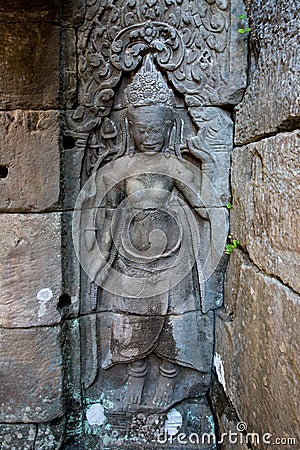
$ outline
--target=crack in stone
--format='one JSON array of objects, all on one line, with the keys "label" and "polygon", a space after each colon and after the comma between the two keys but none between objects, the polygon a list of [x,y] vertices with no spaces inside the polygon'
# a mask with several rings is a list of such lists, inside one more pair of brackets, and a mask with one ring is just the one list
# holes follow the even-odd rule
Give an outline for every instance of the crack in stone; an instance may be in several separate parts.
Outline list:
[{"label": "crack in stone", "polygon": [[247,258],[252,265],[257,269],[257,272],[265,276],[275,280],[285,287],[298,296],[300,296],[300,293],[293,289],[290,285],[286,283],[277,275],[266,272],[263,268],[259,267],[255,262],[250,256],[248,252],[245,248],[241,246],[239,249]]}]

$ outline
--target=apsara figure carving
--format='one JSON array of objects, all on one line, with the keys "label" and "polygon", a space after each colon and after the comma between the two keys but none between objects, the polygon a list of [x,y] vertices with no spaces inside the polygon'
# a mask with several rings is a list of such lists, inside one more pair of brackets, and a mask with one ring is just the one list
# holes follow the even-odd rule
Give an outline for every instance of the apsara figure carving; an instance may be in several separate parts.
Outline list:
[{"label": "apsara figure carving", "polygon": [[[95,308],[99,313],[99,332],[96,336],[101,370],[106,371],[117,365],[126,365],[127,381],[122,388],[122,409],[133,408],[142,405],[148,408],[165,408],[190,395],[191,390],[198,388],[198,395],[202,394],[209,384],[212,352],[213,312],[201,312],[201,300],[205,294],[201,257],[201,238],[199,232],[199,220],[206,223],[209,219],[201,198],[201,174],[197,167],[182,158],[181,154],[182,120],[176,111],[174,94],[156,68],[149,54],[125,91],[124,100],[125,112],[123,116],[123,148],[119,158],[95,175],[91,191],[106,191],[105,205],[100,208],[95,193],[89,193],[91,211],[100,210],[89,218],[87,230],[97,230],[97,244],[90,243],[87,232],[83,252],[87,261],[88,273],[92,281],[91,288],[96,289]],[[100,250],[102,258],[93,255],[96,247]]]}]

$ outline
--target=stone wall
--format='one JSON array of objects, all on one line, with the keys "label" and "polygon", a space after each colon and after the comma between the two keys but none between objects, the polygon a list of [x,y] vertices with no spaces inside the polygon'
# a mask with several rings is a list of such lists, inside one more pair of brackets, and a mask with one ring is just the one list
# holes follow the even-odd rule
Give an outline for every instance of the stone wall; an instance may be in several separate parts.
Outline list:
[{"label": "stone wall", "polygon": [[[299,28],[297,24],[300,4],[297,0],[288,2],[269,0],[264,2],[253,0],[247,4],[252,26],[251,38],[254,54],[249,86],[242,101],[236,109],[236,122],[235,145],[232,160],[232,187],[231,232],[241,243],[241,248],[232,252],[228,269],[225,293],[225,306],[217,318],[216,352],[215,365],[219,381],[223,385],[221,390],[215,389],[213,396],[220,421],[220,432],[237,432],[238,421],[247,424],[247,429],[243,434],[255,432],[260,438],[249,436],[248,448],[244,443],[224,445],[226,449],[271,448],[268,442],[277,444],[275,448],[298,448],[300,440],[299,405],[299,344],[300,340],[298,319],[300,299],[299,268],[300,257],[299,208],[300,193],[299,134],[300,111],[299,100]],[[288,438],[294,438],[297,444],[288,443]]]},{"label": "stone wall", "polygon": [[[83,152],[79,147],[75,150],[72,138],[62,136],[62,115],[77,108],[77,31],[84,19],[84,0],[47,1],[33,0],[14,0],[0,3],[0,33],[2,45],[0,49],[0,283],[1,290],[0,344],[0,449],[47,450],[59,448],[64,438],[66,428],[80,432],[75,416],[81,399],[78,379],[80,370],[78,304],[79,269],[71,246],[70,227],[75,199],[79,191]],[[261,440],[264,433],[271,433],[271,443],[277,438],[296,438],[298,448],[300,440],[299,421],[299,327],[296,319],[299,306],[299,278],[298,274],[300,246],[299,221],[300,174],[299,159],[299,77],[297,57],[299,35],[297,14],[300,8],[299,0],[252,0],[246,2],[251,21],[252,61],[249,76],[249,85],[243,100],[236,109],[236,145],[232,159],[232,196],[231,223],[232,235],[240,239],[241,247],[233,251],[229,262],[225,292],[225,306],[216,314],[215,381],[211,396],[221,432],[236,432],[238,422],[246,422],[249,432],[256,432]],[[270,448],[261,441],[257,445],[249,443],[225,444],[224,449]],[[231,71],[235,70],[235,59],[244,57],[236,53],[231,62]],[[66,411],[74,411],[67,424]],[[276,448],[290,448],[283,443]],[[237,39],[247,39],[237,33]]]},{"label": "stone wall", "polygon": [[73,191],[72,179],[63,177],[64,168],[68,162],[68,153],[62,149],[62,110],[74,106],[76,89],[76,58],[72,47],[81,12],[79,2],[61,2],[59,8],[54,1],[43,2],[36,0],[15,0],[1,3],[0,8],[1,63],[0,74],[0,284],[1,291],[0,346],[1,375],[0,392],[0,449],[56,449],[64,434],[65,394],[62,347],[64,336],[61,324],[63,311],[71,303],[76,303],[77,285],[70,276],[70,264],[63,264],[66,253],[70,254],[66,247],[65,225],[68,221],[68,193]]}]

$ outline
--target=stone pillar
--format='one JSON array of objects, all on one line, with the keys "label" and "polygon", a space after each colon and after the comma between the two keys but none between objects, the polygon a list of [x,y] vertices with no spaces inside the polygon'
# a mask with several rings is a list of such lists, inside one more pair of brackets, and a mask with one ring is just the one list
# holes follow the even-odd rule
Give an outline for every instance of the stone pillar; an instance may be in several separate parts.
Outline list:
[{"label": "stone pillar", "polygon": [[67,197],[62,193],[72,191],[72,179],[63,176],[64,167],[68,162],[62,148],[61,129],[62,109],[73,106],[76,89],[76,59],[71,49],[75,42],[75,30],[80,11],[79,4],[65,2],[66,9],[57,6],[57,2],[48,2],[17,0],[0,5],[1,66],[0,71],[0,201],[0,311],[0,364],[1,368],[0,399],[0,440],[2,449],[53,449],[58,447],[63,439],[66,407],[64,395],[62,347],[63,343],[62,316],[67,308],[71,309],[76,300],[71,258],[65,263],[66,236],[65,231],[69,216],[64,211],[67,207]]},{"label": "stone pillar", "polygon": [[[159,431],[167,432],[168,448],[177,449],[178,432],[200,434],[192,437],[203,448],[216,449],[215,441],[201,443],[201,433],[215,434],[214,419],[207,403],[206,394],[211,381],[212,354],[214,334],[214,311],[223,303],[223,278],[226,260],[224,249],[228,231],[229,174],[233,136],[232,108],[241,100],[247,81],[247,37],[238,33],[239,15],[244,13],[244,6],[241,0],[223,1],[194,0],[113,1],[89,0],[84,19],[77,31],[76,52],[78,59],[78,102],[68,103],[64,136],[67,187],[65,205],[73,211],[75,236],[79,235],[77,249],[83,268],[78,285],[80,296],[78,320],[70,313],[65,324],[67,343],[65,347],[68,375],[72,377],[68,391],[70,411],[65,444],[66,449],[138,448],[156,448]],[[115,216],[121,201],[129,192],[124,182],[128,177],[131,156],[141,152],[136,132],[138,117],[130,118],[130,106],[137,107],[132,86],[139,85],[139,75],[147,84],[137,88],[137,97],[141,96],[140,121],[148,118],[155,136],[150,147],[158,143],[158,153],[163,151],[178,163],[182,151],[181,167],[166,174],[187,173],[187,162],[194,164],[204,176],[198,174],[186,183],[169,184],[175,203],[179,194],[188,210],[200,216],[195,227],[201,234],[201,246],[190,284],[174,278],[180,288],[173,289],[166,302],[167,308],[163,311],[164,300],[161,291],[153,300],[148,292],[134,309],[128,299],[131,294],[121,280],[122,292],[103,289],[101,261],[97,248],[108,245],[103,254],[110,266],[117,267],[121,262],[123,249],[116,238],[115,253],[110,240],[111,228],[116,226],[118,238],[122,238],[122,221]],[[141,234],[140,249],[147,248],[146,240],[155,214],[161,227],[165,216],[156,213],[157,201],[150,216],[147,206],[142,206],[138,218],[150,223],[141,232],[135,231],[133,235]],[[124,269],[125,283],[132,274],[141,279],[141,267],[135,267],[129,262]],[[201,291],[194,273],[200,273],[202,263],[205,267],[205,289]],[[152,111],[159,106],[158,117],[163,117],[165,126],[154,126]],[[197,366],[191,361],[198,359],[201,350],[206,365]],[[151,92],[162,90],[154,105]],[[187,200],[189,187],[194,187],[195,197]],[[152,164],[144,164],[141,177],[145,183],[145,172]],[[164,334],[167,316],[169,321],[168,338]],[[186,448],[193,448],[196,442],[185,441]],[[162,267],[162,258],[157,258],[157,268]],[[149,177],[149,188],[153,187],[154,177]],[[80,189],[81,193],[74,209],[74,201]],[[187,236],[190,228],[183,220]],[[162,181],[166,175],[159,174],[158,180]],[[192,299],[187,307],[187,293]],[[206,269],[214,266],[213,275]],[[202,202],[194,200],[200,194]],[[156,137],[166,128],[160,139]],[[203,305],[194,306],[201,299]],[[153,83],[154,77],[161,82]],[[210,219],[205,222],[206,212]],[[185,258],[189,265],[190,255]]]},{"label": "stone pillar", "polygon": [[247,438],[253,448],[265,449],[270,448],[270,442],[280,448],[298,448],[300,443],[299,402],[299,344],[300,340],[298,319],[300,298],[299,270],[300,256],[299,211],[300,194],[299,135],[300,112],[299,103],[300,86],[298,41],[299,37],[298,17],[300,4],[297,0],[291,2],[268,0],[261,6],[261,2],[254,0],[247,3],[250,16],[252,55],[253,60],[249,86],[242,101],[236,109],[236,124],[235,145],[232,161],[232,180],[233,206],[231,210],[231,234],[240,241],[241,247],[231,254],[227,275],[224,310],[217,315],[217,334],[215,364],[218,378],[223,387],[223,396],[215,393],[221,430],[225,432],[240,432],[237,427],[246,429],[241,443],[235,446],[227,442],[224,448],[250,448],[245,445],[246,433],[257,433]]}]

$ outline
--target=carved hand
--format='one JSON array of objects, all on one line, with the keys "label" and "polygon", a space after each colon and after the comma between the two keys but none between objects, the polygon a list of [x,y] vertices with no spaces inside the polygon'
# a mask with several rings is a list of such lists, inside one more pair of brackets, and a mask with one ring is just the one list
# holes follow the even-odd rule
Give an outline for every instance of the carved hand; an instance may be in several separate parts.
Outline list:
[{"label": "carved hand", "polygon": [[211,165],[215,163],[215,156],[212,152],[212,149],[203,143],[203,142],[199,136],[194,136],[196,137],[190,138],[187,141],[188,148],[191,153],[192,154],[203,163],[203,168],[205,171],[205,165],[207,164]]}]

